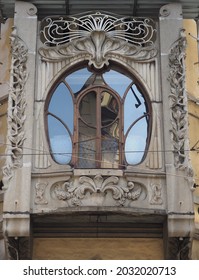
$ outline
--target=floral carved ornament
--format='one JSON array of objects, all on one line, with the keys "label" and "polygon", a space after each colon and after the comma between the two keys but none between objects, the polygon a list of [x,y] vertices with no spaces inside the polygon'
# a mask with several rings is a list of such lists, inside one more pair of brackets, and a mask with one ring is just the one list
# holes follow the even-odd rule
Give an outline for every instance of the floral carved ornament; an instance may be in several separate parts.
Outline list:
[{"label": "floral carved ornament", "polygon": [[104,177],[101,175],[97,175],[92,178],[87,176],[82,176],[78,178],[78,182],[74,183],[73,181],[59,182],[56,183],[51,187],[52,195],[54,198],[59,200],[68,201],[71,206],[78,206],[82,204],[82,202],[86,197],[89,193],[90,198],[94,193],[99,197],[106,197],[108,193],[111,194],[111,198],[115,201],[115,206],[124,206],[127,201],[133,201],[138,200],[141,196],[141,194],[145,192],[144,187],[138,183],[124,181],[126,182],[121,185],[119,177],[113,176],[108,177]]}]

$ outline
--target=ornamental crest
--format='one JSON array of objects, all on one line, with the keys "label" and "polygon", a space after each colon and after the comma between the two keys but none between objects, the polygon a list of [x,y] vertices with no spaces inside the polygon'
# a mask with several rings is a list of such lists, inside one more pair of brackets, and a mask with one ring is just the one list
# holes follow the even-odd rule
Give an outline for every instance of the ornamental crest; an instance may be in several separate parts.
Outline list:
[{"label": "ornamental crest", "polygon": [[157,51],[154,44],[155,40],[156,31],[154,27],[154,22],[150,19],[134,18],[126,17],[120,18],[115,15],[108,15],[97,11],[96,13],[77,16],[76,17],[72,16],[65,18],[62,17],[58,18],[46,18],[42,21],[41,40],[45,46],[45,47],[40,48],[39,52],[44,61],[55,62],[74,57],[84,55],[89,62],[89,65],[97,69],[100,69],[109,64],[109,61],[113,56],[120,55],[133,60],[140,61],[144,61],[152,59],[157,53]]}]

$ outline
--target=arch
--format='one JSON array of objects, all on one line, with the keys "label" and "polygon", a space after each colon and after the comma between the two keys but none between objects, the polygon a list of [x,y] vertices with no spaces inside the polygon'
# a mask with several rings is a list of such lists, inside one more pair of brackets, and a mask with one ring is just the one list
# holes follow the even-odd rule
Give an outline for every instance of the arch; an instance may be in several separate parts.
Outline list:
[{"label": "arch", "polygon": [[[136,165],[141,163],[146,156],[151,134],[152,112],[149,96],[144,85],[140,84],[137,76],[133,76],[129,70],[117,63],[111,62],[109,67],[99,71],[93,69],[87,68],[85,64],[78,64],[73,68],[70,67],[67,72],[62,71],[62,73],[56,80],[47,98],[45,106],[45,121],[47,125],[47,137],[51,153],[54,160],[59,164],[70,164],[77,168],[123,168],[127,165]],[[105,145],[106,140],[102,141],[102,134],[103,127],[101,124],[101,111],[103,106],[98,99],[95,118],[98,118],[98,124],[95,128],[88,125],[81,119],[79,112],[80,101],[85,96],[89,97],[89,93],[94,96],[102,95],[102,91],[119,105],[118,118],[111,124],[116,126],[111,128],[111,132],[119,130],[118,138],[113,141],[118,142],[114,157],[117,158],[117,165],[113,160],[108,164],[103,161],[102,142]],[[70,119],[73,119],[74,126],[72,134],[68,128],[68,124],[61,119],[49,110],[52,100],[61,86],[62,85],[73,103],[66,111],[71,111]],[[54,118],[57,122],[57,129],[59,121],[65,128],[65,137],[69,140],[62,152],[59,148],[65,144],[57,144],[58,149],[53,148],[53,141],[50,135],[53,128],[48,126],[53,121],[46,121],[46,115],[49,119]],[[81,155],[80,148],[80,142],[84,144],[84,150],[86,141],[88,145],[87,150],[87,155],[92,154],[89,165],[80,164],[78,158],[85,157],[86,151]],[[142,119],[142,129],[139,131],[146,131],[138,136],[136,142],[132,147],[132,141],[127,139],[134,137],[136,125]],[[79,125],[84,126],[84,130],[89,136],[85,139],[80,141]],[[136,116],[131,119],[131,129],[126,129],[124,125],[128,122],[130,112]],[[114,146],[107,142],[105,149],[107,154]],[[72,159],[64,161],[56,160],[57,156],[61,158],[62,156]],[[133,153],[137,156],[137,160],[131,160]],[[63,103],[57,100],[56,104],[60,103],[60,110],[64,111],[61,107]],[[58,131],[62,135],[61,139],[64,139],[64,132]],[[137,110],[141,106],[143,112]],[[128,95],[132,96],[126,101]],[[131,104],[131,109],[129,106],[129,99]],[[68,105],[72,102],[64,102]],[[90,119],[94,120],[94,114]],[[95,164],[90,164],[92,160]],[[138,143],[142,142],[142,146]],[[109,151],[107,150],[109,145]]]}]

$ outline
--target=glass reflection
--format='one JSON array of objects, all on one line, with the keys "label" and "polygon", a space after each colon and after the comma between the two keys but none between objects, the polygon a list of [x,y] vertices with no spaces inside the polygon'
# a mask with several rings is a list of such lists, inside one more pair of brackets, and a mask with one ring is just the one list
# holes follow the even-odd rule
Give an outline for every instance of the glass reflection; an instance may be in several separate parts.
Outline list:
[{"label": "glass reflection", "polygon": [[102,164],[102,168],[118,168],[119,166],[119,122],[117,121],[111,125],[104,127],[101,130],[101,146]]},{"label": "glass reflection", "polygon": [[91,92],[87,94],[82,98],[79,109],[80,115],[83,121],[87,123],[88,125],[92,126],[96,126],[96,94],[95,92]]},{"label": "glass reflection", "polygon": [[68,89],[64,83],[60,83],[58,87],[55,90],[50,101],[49,108],[49,112],[55,115],[63,121],[68,127],[71,133],[73,133],[74,117],[74,111],[73,100],[71,95]]},{"label": "glass reflection", "polygon": [[122,98],[127,88],[130,84],[133,81],[125,75],[122,74],[114,70],[110,70],[110,71],[103,74],[103,77],[106,83],[113,89],[114,89]]},{"label": "glass reflection", "polygon": [[102,126],[106,126],[111,124],[116,119],[118,115],[119,109],[118,103],[114,96],[105,91],[101,93],[101,122]]},{"label": "glass reflection", "polygon": [[81,168],[95,168],[95,164],[96,164],[95,160],[96,154],[96,129],[94,128],[89,127],[86,125],[80,120],[79,121],[79,150],[78,157],[79,157],[78,164],[79,162],[78,167]]},{"label": "glass reflection", "polygon": [[71,161],[72,151],[72,143],[71,138],[67,130],[60,121],[50,115],[48,115],[48,129],[49,133],[50,145],[53,156],[53,157],[57,163],[62,164],[67,164]]},{"label": "glass reflection", "polygon": [[67,76],[65,80],[68,84],[72,90],[74,94],[78,93],[82,88],[84,84],[85,84],[88,79],[92,74],[93,73],[89,72],[87,68],[83,68],[83,69],[78,70]]},{"label": "glass reflection", "polygon": [[127,136],[125,143],[125,155],[127,163],[132,165],[139,164],[142,160],[145,152],[147,140],[147,132],[148,126],[147,122],[146,117],[144,117],[138,121],[130,130]]},{"label": "glass reflection", "polygon": [[135,84],[133,84],[130,88],[125,98],[124,107],[124,133],[126,133],[129,128],[133,122],[134,122],[140,117],[144,115],[147,111],[147,110],[144,98],[143,97],[139,90],[137,88]]}]

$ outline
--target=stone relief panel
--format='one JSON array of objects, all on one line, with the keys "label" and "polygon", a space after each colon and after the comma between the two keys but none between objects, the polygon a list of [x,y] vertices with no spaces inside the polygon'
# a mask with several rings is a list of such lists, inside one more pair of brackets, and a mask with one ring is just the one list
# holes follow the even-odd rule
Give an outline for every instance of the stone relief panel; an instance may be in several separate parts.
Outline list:
[{"label": "stone relief panel", "polygon": [[163,196],[162,187],[161,185],[156,183],[157,184],[151,183],[151,191],[152,189],[150,203],[152,205],[162,205],[163,203]]},{"label": "stone relief panel", "polygon": [[48,184],[49,183],[43,182],[45,183],[37,183],[35,187],[35,204],[42,205],[48,204],[48,202],[45,197],[45,191]]},{"label": "stone relief panel", "polygon": [[11,74],[9,96],[8,104],[9,102],[8,117],[8,136],[7,151],[6,153],[10,155],[7,159],[6,164],[3,169],[4,181],[9,180],[13,175],[13,170],[19,168],[22,164],[22,160],[23,146],[25,139],[25,135],[24,126],[26,118],[25,112],[26,106],[25,90],[24,89],[28,76],[26,62],[27,64],[27,57],[28,50],[26,44],[21,40],[17,34],[15,26],[11,35],[11,49],[12,53]]},{"label": "stone relief panel", "polygon": [[169,59],[170,73],[169,77],[170,85],[171,92],[169,96],[170,97],[171,119],[172,128],[171,133],[173,142],[174,150],[174,155],[175,165],[178,169],[184,165],[186,155],[185,154],[186,141],[187,131],[187,116],[186,118],[187,112],[186,105],[187,101],[185,91],[185,67],[184,62],[185,56],[186,42],[186,38],[183,30],[182,29],[179,39],[175,42],[170,51]]},{"label": "stone relief panel", "polygon": [[146,191],[145,187],[141,184],[133,182],[128,182],[116,176],[104,177],[101,175],[97,175],[93,177],[82,176],[70,182],[59,182],[53,185],[51,189],[51,194],[52,198],[66,201],[69,206],[78,206],[82,205],[91,206],[127,206],[132,202],[140,199],[142,200],[146,198]]},{"label": "stone relief panel", "polygon": [[171,116],[170,114],[171,126],[171,135],[173,144],[174,162],[176,169],[184,170],[186,172],[188,184],[189,184],[190,188],[193,188],[194,181],[193,176],[193,170],[190,163],[189,152],[188,127],[187,104],[187,100],[185,80],[185,61],[186,39],[185,30],[181,28],[179,39],[175,42],[171,48],[169,56],[169,61],[170,73],[168,79],[170,83],[170,96],[169,94],[170,102],[170,108]]},{"label": "stone relief panel", "polygon": [[133,207],[155,209],[163,209],[165,206],[165,191],[163,187],[164,185],[162,180],[154,180],[139,178],[126,178],[122,176],[116,176],[114,175],[106,176],[99,173],[97,175],[87,176],[88,175],[76,176],[67,176],[57,179],[53,178],[51,179],[43,178],[35,181],[33,190],[34,192],[33,211],[50,211],[63,208],[90,207],[114,207],[131,208]]}]

